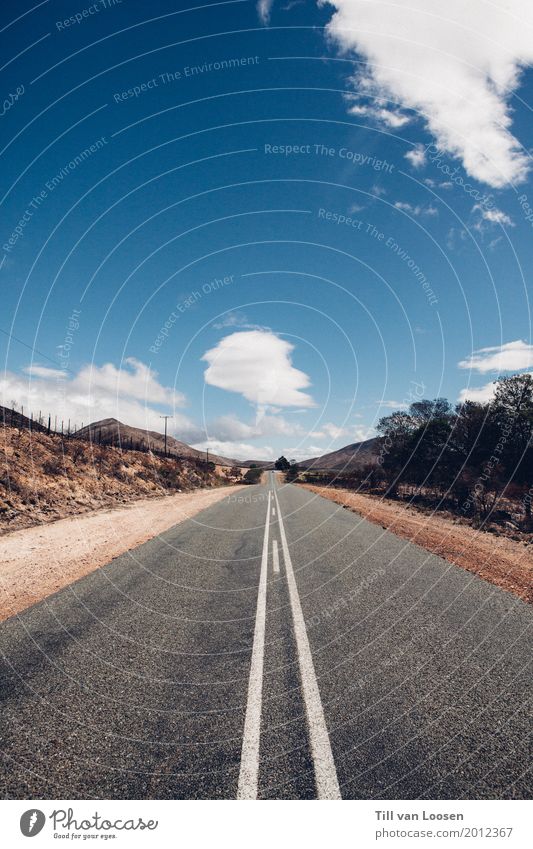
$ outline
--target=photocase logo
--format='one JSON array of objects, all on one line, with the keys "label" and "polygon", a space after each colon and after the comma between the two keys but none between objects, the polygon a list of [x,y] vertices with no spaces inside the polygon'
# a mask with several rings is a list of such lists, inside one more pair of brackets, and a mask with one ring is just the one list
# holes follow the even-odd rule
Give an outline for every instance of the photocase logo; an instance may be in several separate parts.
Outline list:
[{"label": "photocase logo", "polygon": [[20,828],[23,835],[27,837],[32,837],[38,834],[42,829],[46,821],[45,813],[37,809],[30,809],[23,813],[20,819]]}]

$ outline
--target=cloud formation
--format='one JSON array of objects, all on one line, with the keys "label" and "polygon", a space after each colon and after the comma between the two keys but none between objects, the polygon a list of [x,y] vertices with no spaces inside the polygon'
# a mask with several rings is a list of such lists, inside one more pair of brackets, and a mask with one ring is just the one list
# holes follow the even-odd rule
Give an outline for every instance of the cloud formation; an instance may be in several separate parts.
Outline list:
[{"label": "cloud formation", "polygon": [[[398,129],[410,122],[410,117],[400,111],[388,108],[384,105],[372,104],[360,104],[356,103],[348,108],[348,113],[357,117],[366,117],[379,123],[384,124],[392,129]],[[351,101],[353,96],[348,96],[346,100]]]},{"label": "cloud formation", "polygon": [[444,5],[436,0],[397,0],[392,4],[383,0],[330,0],[336,10],[327,28],[328,34],[344,53],[356,52],[366,59],[366,69],[352,81],[363,98],[378,98],[379,106],[388,97],[399,107],[420,113],[440,148],[461,160],[469,175],[494,187],[502,187],[523,181],[529,171],[529,158],[511,131],[510,99],[513,89],[519,85],[521,72],[533,62],[533,4],[528,0],[450,0]]},{"label": "cloud formation", "polygon": [[490,382],[478,388],[467,387],[461,390],[458,398],[459,402],[471,401],[479,403],[487,403],[493,399],[496,387],[496,382]]},{"label": "cloud formation", "polygon": [[413,205],[407,202],[398,201],[394,203],[394,207],[417,217],[423,215],[433,217],[438,216],[438,209],[431,204],[427,205]]},{"label": "cloud formation", "polygon": [[154,430],[161,430],[160,412],[154,406],[161,405],[175,413],[170,425],[184,437],[200,435],[198,429],[189,418],[175,411],[186,401],[183,394],[160,383],[156,372],[135,358],[127,358],[120,369],[110,362],[101,366],[87,365],[74,374],[68,371],[34,364],[24,369],[25,374],[4,373],[0,379],[0,403],[9,407],[14,400],[24,411],[37,417],[40,410],[46,418],[50,413],[53,421],[56,416],[59,422],[71,420],[72,425],[113,417],[129,425]]},{"label": "cloud formation", "polygon": [[213,439],[207,439],[202,442],[194,443],[192,447],[198,450],[203,451],[209,450],[211,452],[225,457],[243,460],[270,460],[274,459],[276,455],[272,447],[268,446],[256,446],[248,443]]},{"label": "cloud formation", "polygon": [[516,226],[508,214],[494,206],[490,208],[486,208],[481,204],[477,204],[472,208],[472,212],[476,220],[472,227],[481,233],[483,233],[492,226],[498,225],[511,227]]},{"label": "cloud formation", "polygon": [[460,368],[465,369],[475,370],[481,373],[494,372],[507,372],[521,371],[533,367],[533,346],[522,340],[516,340],[502,345],[483,348],[474,352],[467,358],[458,363]]},{"label": "cloud formation", "polygon": [[212,386],[241,394],[247,400],[262,409],[268,406],[283,407],[312,407],[314,403],[310,395],[302,391],[311,385],[309,377],[292,365],[291,356],[294,346],[270,331],[262,330],[250,330],[231,334],[223,338],[216,346],[205,353],[201,359],[209,364],[204,373],[205,382]]},{"label": "cloud formation", "polygon": [[421,144],[417,144],[414,148],[408,151],[405,155],[405,160],[406,158],[415,169],[422,168],[426,164],[425,147]]},{"label": "cloud formation", "polygon": [[257,12],[260,20],[263,25],[267,26],[270,21],[271,11],[274,4],[274,0],[258,0],[257,5]]},{"label": "cloud formation", "polygon": [[[326,439],[333,441],[343,438],[345,440],[349,439],[352,441],[362,441],[375,435],[375,429],[361,425],[341,426],[330,422],[322,425],[320,430],[310,432],[309,437],[317,440]],[[320,451],[324,450],[321,447]]]}]

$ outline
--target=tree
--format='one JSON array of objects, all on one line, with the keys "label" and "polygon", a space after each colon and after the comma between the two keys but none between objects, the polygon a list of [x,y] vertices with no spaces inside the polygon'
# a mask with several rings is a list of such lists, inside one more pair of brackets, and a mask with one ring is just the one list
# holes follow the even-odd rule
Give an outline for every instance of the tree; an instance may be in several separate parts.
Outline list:
[{"label": "tree", "polygon": [[416,432],[417,426],[409,414],[401,411],[397,411],[379,420],[377,427],[378,432],[382,434],[383,438],[379,462],[382,467],[389,485],[388,491],[391,496],[395,494],[398,486],[401,481],[405,467],[409,457],[409,445],[412,435]]},{"label": "tree", "polygon": [[259,467],[254,467],[248,469],[244,476],[244,481],[249,484],[257,484],[260,480],[262,475],[262,471]]},{"label": "tree", "polygon": [[288,471],[290,467],[289,461],[282,455],[274,464],[276,470],[283,471]]},{"label": "tree", "polygon": [[432,400],[424,399],[412,403],[409,408],[409,415],[413,421],[419,424],[426,424],[435,419],[443,419],[449,416],[453,409],[446,398],[437,398]]},{"label": "tree", "polygon": [[497,381],[494,399],[492,403],[493,416],[499,433],[498,449],[500,453],[504,472],[504,489],[513,482],[529,491],[523,501],[526,523],[531,524],[531,499],[529,495],[533,475],[533,375],[527,373],[501,379]]},{"label": "tree", "polygon": [[497,427],[500,433],[499,439],[502,446],[502,458],[509,481],[514,479],[521,482],[531,479],[531,443],[533,432],[533,377],[530,373],[500,379],[497,381],[494,399],[492,403],[493,416]]},{"label": "tree", "polygon": [[286,479],[288,482],[293,481],[298,477],[299,473],[299,469],[298,465],[293,461],[289,466],[286,475]]}]

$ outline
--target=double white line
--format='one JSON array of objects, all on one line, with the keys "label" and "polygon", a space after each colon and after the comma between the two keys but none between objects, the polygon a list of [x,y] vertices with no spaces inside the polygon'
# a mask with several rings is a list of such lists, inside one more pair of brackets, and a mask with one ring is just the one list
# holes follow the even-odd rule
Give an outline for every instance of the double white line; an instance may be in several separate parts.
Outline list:
[{"label": "double white line", "polygon": [[263,543],[261,567],[257,602],[255,626],[250,675],[248,689],[248,696],[241,756],[241,761],[237,799],[257,799],[262,694],[265,632],[268,555],[271,493],[269,490],[267,511]]},{"label": "double white line", "polygon": [[[312,758],[314,767],[317,795],[318,799],[341,799],[341,795],[311,652],[278,498],[274,491],[280,535],[287,580],[308,730]],[[268,555],[271,495],[269,490],[263,546],[252,657],[237,796],[240,799],[257,799],[258,789],[263,669],[265,637]],[[274,567],[277,559],[277,544],[273,549]]]}]

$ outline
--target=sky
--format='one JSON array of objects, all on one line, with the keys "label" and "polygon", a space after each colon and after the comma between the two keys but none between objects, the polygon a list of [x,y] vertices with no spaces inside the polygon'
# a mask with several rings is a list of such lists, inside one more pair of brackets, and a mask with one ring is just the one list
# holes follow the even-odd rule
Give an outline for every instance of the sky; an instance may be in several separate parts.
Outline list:
[{"label": "sky", "polygon": [[169,432],[192,445],[238,459],[305,458],[374,436],[379,418],[424,396],[489,401],[497,377],[533,369],[529,295],[533,254],[532,100],[533,6],[524,0],[448,0],[444,7],[435,0],[363,0],[195,3],[95,0],[32,2],[7,0],[0,11],[2,49],[0,273],[1,403],[79,425],[111,416],[136,427],[163,430],[162,416],[169,415]]}]

